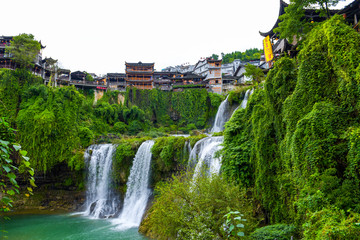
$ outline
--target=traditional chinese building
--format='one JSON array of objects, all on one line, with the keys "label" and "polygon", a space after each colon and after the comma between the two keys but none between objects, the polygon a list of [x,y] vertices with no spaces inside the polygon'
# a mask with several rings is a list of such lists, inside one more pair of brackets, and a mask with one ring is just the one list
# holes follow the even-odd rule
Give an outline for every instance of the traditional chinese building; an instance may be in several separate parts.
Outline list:
[{"label": "traditional chinese building", "polygon": [[8,37],[9,36],[0,36],[0,68],[16,69],[16,65],[14,61],[12,60],[10,55],[5,52],[5,48],[10,45],[10,41],[14,38],[12,36]]},{"label": "traditional chinese building", "polygon": [[140,62],[136,63],[129,63],[125,62],[126,68],[126,85],[135,87],[139,89],[153,89],[153,85],[154,77],[153,79],[154,71],[154,63],[144,63]]},{"label": "traditional chinese building", "polygon": [[209,87],[212,91],[212,92],[221,94],[222,92],[222,81],[221,66],[222,60],[219,60],[207,59],[208,67],[208,73],[205,80],[208,81],[209,85]]},{"label": "traditional chinese building", "polygon": [[341,14],[345,18],[347,22],[349,22],[354,29],[356,29],[356,31],[360,32],[359,22],[360,14],[360,0],[356,0],[351,3],[338,12],[338,14]]},{"label": "traditional chinese building", "polygon": [[[273,27],[269,31],[265,32],[259,32],[261,36],[265,38],[268,36],[272,44],[272,49],[274,57],[278,56],[284,52],[287,52],[291,56],[295,55],[297,51],[296,52],[297,39],[294,37],[291,44],[289,43],[288,39],[280,39],[280,34],[274,31],[275,28],[278,28],[281,21],[279,17],[285,13],[285,9],[289,5],[282,0],[280,0],[279,16],[276,22]],[[310,22],[320,22],[326,20],[325,16],[321,15],[319,9],[304,9],[304,16],[303,20]],[[331,9],[329,11],[329,15],[332,16],[340,11]]]},{"label": "traditional chinese building", "polygon": [[210,58],[206,58],[206,59],[198,61],[199,62],[195,65],[193,73],[200,75],[205,77],[205,80],[208,84],[209,89],[213,92],[218,93],[222,93],[222,81],[221,66],[222,60],[215,60]]},{"label": "traditional chinese building", "polygon": [[83,71],[74,71],[76,72],[71,72],[71,80],[74,81],[85,81],[86,75],[87,74]]},{"label": "traditional chinese building", "polygon": [[113,90],[117,90],[124,91],[126,88],[126,79],[125,81],[126,75],[123,73],[107,73],[107,80],[109,87]]}]

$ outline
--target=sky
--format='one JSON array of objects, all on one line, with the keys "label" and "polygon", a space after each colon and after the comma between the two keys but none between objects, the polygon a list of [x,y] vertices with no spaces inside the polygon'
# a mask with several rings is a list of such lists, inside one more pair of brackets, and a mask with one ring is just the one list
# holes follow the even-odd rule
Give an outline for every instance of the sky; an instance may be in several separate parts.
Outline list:
[{"label": "sky", "polygon": [[[207,57],[214,53],[219,55],[236,51],[244,51],[250,48],[262,48],[262,38],[258,31],[267,32],[272,28],[278,17],[280,1],[276,0],[133,0],[30,0],[0,0],[1,6],[6,6],[6,10],[1,12],[2,21],[0,35],[7,36],[12,36],[24,33],[33,34],[36,40],[40,40],[46,47],[43,51],[43,57],[51,57],[58,60],[61,67],[75,71],[80,70],[100,75],[114,72],[125,73],[125,62],[154,62],[157,72],[168,66],[187,64],[196,64],[200,58]],[[341,8],[353,1],[347,0],[340,3],[336,8]]]}]

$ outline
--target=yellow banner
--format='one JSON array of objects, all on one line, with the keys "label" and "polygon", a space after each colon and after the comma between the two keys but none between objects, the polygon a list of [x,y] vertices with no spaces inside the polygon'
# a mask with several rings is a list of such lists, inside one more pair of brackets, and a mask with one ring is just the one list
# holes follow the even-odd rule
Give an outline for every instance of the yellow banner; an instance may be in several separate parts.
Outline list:
[{"label": "yellow banner", "polygon": [[266,62],[268,62],[272,60],[274,56],[273,55],[272,46],[270,41],[270,37],[268,35],[263,41],[264,51]]}]

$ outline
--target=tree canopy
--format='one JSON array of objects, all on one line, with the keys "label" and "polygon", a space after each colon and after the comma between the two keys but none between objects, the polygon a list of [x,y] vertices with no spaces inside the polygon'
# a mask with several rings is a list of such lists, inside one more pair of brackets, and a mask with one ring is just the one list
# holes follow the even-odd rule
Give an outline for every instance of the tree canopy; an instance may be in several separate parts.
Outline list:
[{"label": "tree canopy", "polygon": [[264,78],[264,74],[262,70],[256,66],[251,64],[247,64],[245,67],[245,71],[244,75],[247,77],[250,77],[251,79],[259,84]]},{"label": "tree canopy", "polygon": [[34,64],[36,57],[39,52],[41,48],[41,44],[37,41],[35,40],[33,35],[31,34],[26,34],[24,33],[14,37],[12,41],[10,42],[10,46],[6,46],[6,52],[10,54],[15,61],[19,64],[21,68],[28,68],[35,65]]},{"label": "tree canopy", "polygon": [[285,14],[281,15],[279,18],[281,21],[278,28],[275,29],[275,32],[279,32],[281,38],[286,39],[293,43],[294,37],[300,40],[300,37],[304,37],[316,24],[311,20],[313,19],[305,18],[305,9],[318,9],[319,15],[325,18],[329,18],[330,16],[329,8],[337,5],[340,0],[290,0],[290,4],[285,9]]},{"label": "tree canopy", "polygon": [[[239,59],[242,61],[248,61],[260,59],[261,55],[263,52],[263,50],[262,49],[252,48],[250,49],[248,49],[244,52],[237,51],[230,53],[221,53],[222,61],[223,64],[230,63],[232,63],[235,59]],[[212,56],[215,60],[214,55],[218,56],[215,54],[212,55]]]}]

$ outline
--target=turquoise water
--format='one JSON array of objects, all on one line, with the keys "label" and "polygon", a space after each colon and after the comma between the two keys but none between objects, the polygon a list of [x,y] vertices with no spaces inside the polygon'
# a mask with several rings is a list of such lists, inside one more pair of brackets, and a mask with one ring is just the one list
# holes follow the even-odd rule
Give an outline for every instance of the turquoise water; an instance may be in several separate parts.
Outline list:
[{"label": "turquoise water", "polygon": [[80,216],[72,215],[13,215],[9,221],[0,220],[0,230],[6,229],[7,233],[0,232],[0,240],[5,236],[7,236],[9,240],[107,240],[109,239],[130,240],[147,239],[137,232],[137,228],[130,229],[123,231],[115,230],[110,221],[101,219],[91,219]]}]

